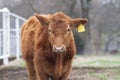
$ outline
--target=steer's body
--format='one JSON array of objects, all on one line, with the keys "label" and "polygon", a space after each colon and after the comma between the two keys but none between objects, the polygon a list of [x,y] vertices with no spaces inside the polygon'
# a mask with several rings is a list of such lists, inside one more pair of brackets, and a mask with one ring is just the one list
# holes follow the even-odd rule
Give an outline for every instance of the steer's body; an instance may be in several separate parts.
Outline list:
[{"label": "steer's body", "polygon": [[50,77],[51,79],[52,80],[67,80],[67,78],[71,68],[71,65],[73,57],[76,52],[76,50],[73,35],[71,29],[70,31],[70,26],[73,25],[73,26],[77,24],[83,23],[85,24],[84,21],[80,20],[79,23],[77,21],[79,20],[74,20],[70,22],[70,18],[62,13],[60,12],[53,15],[49,15],[43,16],[37,15],[37,14],[31,17],[23,24],[21,33],[21,37],[22,49],[23,57],[26,62],[30,80],[34,80],[38,79],[36,77],[37,75],[40,80],[49,80]]}]

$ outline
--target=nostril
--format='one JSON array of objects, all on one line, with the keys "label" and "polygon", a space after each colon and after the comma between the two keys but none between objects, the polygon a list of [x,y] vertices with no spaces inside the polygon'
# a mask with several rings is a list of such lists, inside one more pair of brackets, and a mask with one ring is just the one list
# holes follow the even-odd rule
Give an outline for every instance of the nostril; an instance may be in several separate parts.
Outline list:
[{"label": "nostril", "polygon": [[61,50],[64,50],[64,47],[62,47]]}]

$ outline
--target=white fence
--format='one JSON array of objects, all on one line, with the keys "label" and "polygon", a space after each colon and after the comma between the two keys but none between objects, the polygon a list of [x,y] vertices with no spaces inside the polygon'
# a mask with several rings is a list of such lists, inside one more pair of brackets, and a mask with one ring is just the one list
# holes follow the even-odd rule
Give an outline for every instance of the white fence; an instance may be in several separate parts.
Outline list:
[{"label": "white fence", "polygon": [[17,15],[10,12],[7,8],[2,8],[4,9],[0,9],[0,60],[3,59],[3,64],[8,64],[9,60],[7,59],[12,56],[16,57],[18,60],[20,57],[20,53],[21,55],[20,48],[20,28],[23,23],[26,19],[23,18]]}]

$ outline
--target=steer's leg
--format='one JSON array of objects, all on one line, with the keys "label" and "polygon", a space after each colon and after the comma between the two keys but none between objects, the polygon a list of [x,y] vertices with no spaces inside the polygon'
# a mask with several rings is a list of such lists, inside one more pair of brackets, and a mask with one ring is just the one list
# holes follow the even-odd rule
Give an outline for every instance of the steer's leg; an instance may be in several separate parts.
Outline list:
[{"label": "steer's leg", "polygon": [[64,75],[58,80],[68,80],[68,78],[69,72],[68,72],[64,73]]},{"label": "steer's leg", "polygon": [[35,62],[35,68],[38,80],[49,80],[49,77],[44,71],[39,64],[40,63],[36,64]]},{"label": "steer's leg", "polygon": [[68,76],[70,72],[71,68],[67,68],[69,69],[63,74],[59,80],[68,80]]},{"label": "steer's leg", "polygon": [[35,72],[33,60],[31,59],[32,60],[28,60],[26,61],[28,72],[29,79],[27,80],[36,80],[37,79],[36,76],[36,72]]},{"label": "steer's leg", "polygon": [[38,73],[40,80],[49,80],[49,77],[46,73],[42,72],[40,73]]}]

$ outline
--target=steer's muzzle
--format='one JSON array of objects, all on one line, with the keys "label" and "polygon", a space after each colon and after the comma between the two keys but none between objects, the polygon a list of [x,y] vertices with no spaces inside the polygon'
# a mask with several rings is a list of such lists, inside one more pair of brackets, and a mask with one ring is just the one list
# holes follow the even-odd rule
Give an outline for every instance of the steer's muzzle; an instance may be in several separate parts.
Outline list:
[{"label": "steer's muzzle", "polygon": [[66,51],[66,47],[63,45],[58,45],[60,46],[56,45],[53,45],[53,49],[52,47],[53,52],[57,53],[61,53]]}]

